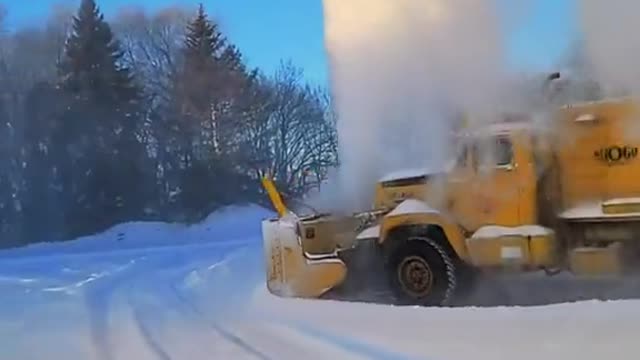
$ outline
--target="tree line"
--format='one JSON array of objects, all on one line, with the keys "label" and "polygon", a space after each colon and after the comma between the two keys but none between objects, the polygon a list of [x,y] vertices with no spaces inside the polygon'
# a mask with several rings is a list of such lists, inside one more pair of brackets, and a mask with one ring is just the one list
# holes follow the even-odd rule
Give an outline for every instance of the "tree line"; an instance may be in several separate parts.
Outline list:
[{"label": "tree line", "polygon": [[239,48],[230,41],[201,5],[193,12],[179,8],[167,8],[151,15],[139,10],[122,10],[112,21],[107,21],[94,0],[82,0],[78,9],[57,8],[42,26],[1,32],[0,40],[0,248],[44,241],[59,241],[102,231],[115,224],[127,221],[150,220],[195,222],[222,206],[239,203],[262,203],[266,200],[259,180],[270,174],[288,197],[299,197],[320,183],[338,162],[334,114],[326,90],[305,83],[302,69],[285,60],[274,74],[265,74],[261,69],[248,67]]}]

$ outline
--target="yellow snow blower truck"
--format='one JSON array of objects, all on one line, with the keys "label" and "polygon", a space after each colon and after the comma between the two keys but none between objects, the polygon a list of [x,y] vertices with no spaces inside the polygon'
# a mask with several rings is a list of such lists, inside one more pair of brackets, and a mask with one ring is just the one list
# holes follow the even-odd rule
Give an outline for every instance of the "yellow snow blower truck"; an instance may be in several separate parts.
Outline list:
[{"label": "yellow snow blower truck", "polygon": [[349,215],[321,214],[300,217],[288,210],[271,180],[265,177],[263,184],[280,216],[262,223],[268,290],[279,297],[326,298],[338,292],[348,299],[384,283],[397,305],[445,306],[473,287],[477,272],[503,273],[546,272],[549,276],[561,272],[587,280],[602,277],[619,278],[637,270],[640,253],[640,160],[637,155],[640,144],[640,103],[631,97],[555,107],[550,120],[543,125],[527,120],[501,122],[463,129],[456,137],[457,156],[445,171],[430,173],[424,171],[406,172],[384,177],[377,182],[372,210]]}]

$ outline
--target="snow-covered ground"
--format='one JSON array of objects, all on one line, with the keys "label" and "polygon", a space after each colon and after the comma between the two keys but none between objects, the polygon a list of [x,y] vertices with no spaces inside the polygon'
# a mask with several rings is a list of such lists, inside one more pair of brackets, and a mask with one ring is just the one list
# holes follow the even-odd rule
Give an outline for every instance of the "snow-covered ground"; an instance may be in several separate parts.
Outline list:
[{"label": "snow-covered ground", "polygon": [[381,305],[279,299],[267,293],[264,283],[260,221],[272,213],[257,207],[236,207],[214,214],[202,223],[190,227],[157,223],[138,223],[124,224],[102,234],[66,243],[39,245],[0,253],[0,360],[61,359],[141,359],[382,359],[473,360],[496,359],[637,359],[637,336],[640,332],[640,301],[586,302],[535,307],[501,307],[434,309],[393,307]]}]

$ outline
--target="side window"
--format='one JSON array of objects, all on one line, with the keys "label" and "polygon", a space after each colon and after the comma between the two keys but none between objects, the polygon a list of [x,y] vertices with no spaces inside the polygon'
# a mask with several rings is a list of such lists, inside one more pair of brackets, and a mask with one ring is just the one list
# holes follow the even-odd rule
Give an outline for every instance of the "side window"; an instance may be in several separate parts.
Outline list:
[{"label": "side window", "polygon": [[499,167],[511,165],[513,160],[513,147],[511,141],[508,137],[504,136],[496,137],[494,145],[494,162],[495,166]]},{"label": "side window", "polygon": [[462,169],[460,168],[465,168],[467,165],[469,149],[467,144],[463,144],[461,149],[458,150],[458,152],[456,160],[456,167]]},{"label": "side window", "polygon": [[506,167],[513,164],[513,150],[512,143],[509,137],[505,136],[491,136],[479,140],[473,144],[471,151],[472,151],[472,166],[474,171],[485,170],[496,168]]},{"label": "side window", "polygon": [[480,153],[479,148],[480,150],[479,144],[475,141],[471,147],[472,163],[472,168],[474,172],[478,172],[480,165],[481,160]]}]

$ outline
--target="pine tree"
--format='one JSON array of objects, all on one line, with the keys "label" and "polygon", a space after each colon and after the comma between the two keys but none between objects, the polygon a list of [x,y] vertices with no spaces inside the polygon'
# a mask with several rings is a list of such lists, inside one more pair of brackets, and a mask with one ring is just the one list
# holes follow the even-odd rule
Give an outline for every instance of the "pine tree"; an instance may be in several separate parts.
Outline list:
[{"label": "pine tree", "polygon": [[247,70],[243,62],[242,55],[238,48],[233,45],[228,45],[222,53],[220,59],[226,69],[236,76],[241,75],[245,75]]},{"label": "pine tree", "polygon": [[227,46],[226,39],[215,24],[209,20],[202,4],[200,4],[196,18],[187,26],[187,32],[184,45],[184,63],[180,77],[180,90],[183,95],[181,100],[186,115],[192,118],[192,121],[209,122],[211,114],[211,107],[220,93],[225,70],[220,59]]},{"label": "pine tree", "polygon": [[68,226],[71,230],[69,236],[97,231],[118,222],[138,217],[145,204],[145,190],[149,189],[146,183],[149,173],[145,171],[146,150],[136,136],[143,118],[140,99],[141,92],[130,70],[121,64],[123,54],[117,41],[94,0],[83,0],[73,21],[73,32],[67,42],[63,59],[60,65],[60,88],[69,101],[69,106],[62,119],[63,125],[58,129],[55,140],[58,150],[63,186],[70,197],[67,212]]},{"label": "pine tree", "polygon": [[123,55],[119,43],[114,37],[109,24],[105,22],[104,18],[94,0],[82,0],[79,10],[73,21],[73,32],[65,47],[65,55],[60,66],[60,73],[62,80],[63,88],[67,91],[97,104],[130,103],[138,99],[139,89],[134,83],[129,69],[120,65]]},{"label": "pine tree", "polygon": [[16,152],[12,145],[12,141],[11,126],[6,111],[4,102],[0,100],[0,236],[5,240],[0,243],[0,248],[8,247],[17,243],[16,238],[17,223],[20,213],[15,205],[16,197],[16,185],[14,180],[16,171],[15,162]]},{"label": "pine tree", "polygon": [[[185,170],[180,173],[178,182],[181,189],[181,208],[195,211],[194,217],[199,217],[210,211],[223,200],[225,194],[216,193],[217,188],[229,182],[233,183],[234,164],[229,162],[229,143],[233,138],[230,126],[235,98],[241,93],[240,89],[241,79],[245,76],[241,55],[237,48],[228,42],[216,23],[209,19],[201,4],[195,18],[188,24],[183,49],[183,63],[175,82],[174,96],[175,106],[174,129],[180,129],[182,164]],[[209,200],[203,202],[202,197]]]},{"label": "pine tree", "polygon": [[23,205],[23,228],[22,235],[25,243],[29,243],[58,238],[64,235],[63,223],[64,217],[64,208],[60,208],[61,203],[66,197],[59,187],[59,179],[56,175],[56,167],[60,165],[59,160],[60,155],[52,151],[51,135],[55,132],[60,125],[60,114],[64,112],[66,106],[65,99],[52,85],[46,82],[42,82],[34,85],[26,95],[24,106],[23,145],[22,150],[25,164],[22,170],[24,175],[24,192],[20,199]]},{"label": "pine tree", "polygon": [[219,30],[218,25],[209,20],[202,4],[200,4],[197,15],[193,21],[187,25],[187,32],[184,49],[187,68],[193,67],[202,70],[209,70],[205,66],[212,66],[224,51],[227,45],[227,40]]}]

